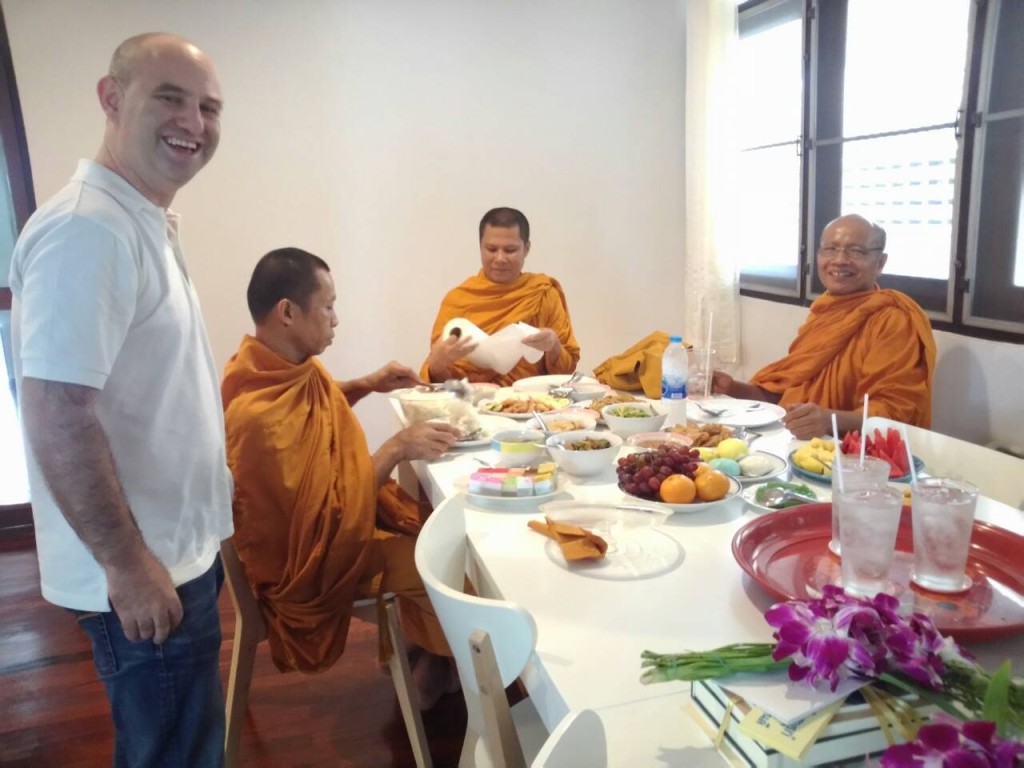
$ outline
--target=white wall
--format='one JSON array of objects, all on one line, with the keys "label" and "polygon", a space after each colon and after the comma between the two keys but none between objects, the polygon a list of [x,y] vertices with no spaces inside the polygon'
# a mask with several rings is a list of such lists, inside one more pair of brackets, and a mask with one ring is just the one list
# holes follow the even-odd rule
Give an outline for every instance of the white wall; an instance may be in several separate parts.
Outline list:
[{"label": "white wall", "polygon": [[[176,199],[192,275],[199,289],[216,358],[225,362],[249,325],[243,289],[256,259],[270,248],[291,244],[313,250],[331,263],[339,289],[340,328],[324,360],[340,379],[359,375],[395,357],[418,368],[427,351],[430,326],[443,292],[479,267],[476,222],[490,206],[520,207],[531,220],[533,247],[526,268],[555,275],[565,286],[587,370],[653,330],[681,327],[684,37],[683,0],[610,0],[302,0],[141,3],[136,0],[3,0],[28,138],[37,199],[44,200],[66,182],[78,158],[94,156],[103,125],[93,89],[118,41],[145,30],[181,33],[209,52],[218,67],[226,102],[219,155]],[[359,404],[373,446],[390,430],[383,397]]]},{"label": "white wall", "polygon": [[[1024,454],[1024,398],[1021,393],[1021,383],[1024,379],[1024,346],[983,340],[942,332],[935,332],[938,354],[933,395],[933,430],[981,444],[997,442]],[[784,355],[799,326],[807,316],[806,308],[743,297],[741,301],[742,352],[744,361],[742,374],[749,376],[762,366]]]}]

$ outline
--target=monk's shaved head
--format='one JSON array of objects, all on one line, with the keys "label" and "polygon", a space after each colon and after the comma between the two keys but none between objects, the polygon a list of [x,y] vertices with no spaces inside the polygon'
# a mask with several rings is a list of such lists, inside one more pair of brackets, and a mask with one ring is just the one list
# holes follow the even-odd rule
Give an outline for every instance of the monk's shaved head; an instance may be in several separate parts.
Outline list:
[{"label": "monk's shaved head", "polygon": [[854,224],[865,227],[870,231],[870,247],[877,248],[884,251],[886,244],[886,231],[878,224],[858,214],[848,214],[837,218],[828,223],[822,232],[822,242],[824,242],[826,233],[835,225],[846,224]]}]

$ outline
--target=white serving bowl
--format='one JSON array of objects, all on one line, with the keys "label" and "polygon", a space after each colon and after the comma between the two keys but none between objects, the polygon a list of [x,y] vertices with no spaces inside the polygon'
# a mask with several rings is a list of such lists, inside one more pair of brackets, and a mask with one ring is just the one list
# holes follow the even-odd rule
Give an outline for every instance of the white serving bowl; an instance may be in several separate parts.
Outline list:
[{"label": "white serving bowl", "polygon": [[601,383],[579,382],[571,387],[570,399],[574,402],[586,401],[599,399],[607,395],[611,392],[611,387]]},{"label": "white serving bowl", "polygon": [[526,422],[527,428],[540,428],[546,431],[559,433],[582,430],[594,430],[597,425],[597,419],[586,412],[575,412],[568,410],[553,412],[537,414],[543,424],[537,424],[535,419]]},{"label": "white serving bowl", "polygon": [[682,448],[689,449],[694,441],[688,436],[676,433],[661,431],[656,432],[641,432],[630,435],[625,441],[625,446],[646,450],[655,450],[665,444]]},{"label": "white serving bowl", "polygon": [[[584,477],[598,474],[613,464],[622,444],[622,438],[612,433],[595,431],[591,429],[566,432],[550,436],[546,442],[551,457],[561,469],[574,476]],[[577,450],[565,446],[587,439],[608,441],[610,447],[594,450]]]},{"label": "white serving bowl", "polygon": [[533,429],[519,429],[496,432],[491,439],[491,447],[499,456],[498,462],[502,467],[524,467],[536,463],[546,456],[547,450],[543,445],[545,437],[544,433]]},{"label": "white serving bowl", "polygon": [[[667,415],[657,404],[641,401],[628,403],[617,403],[604,406],[601,410],[601,414],[607,425],[612,432],[622,437],[628,437],[638,433],[658,431],[663,424]],[[620,416],[621,412],[635,412],[642,411],[650,415],[644,416]]]},{"label": "white serving bowl", "polygon": [[458,399],[455,393],[450,391],[433,391],[417,389],[410,389],[397,393],[397,396],[407,423],[412,424],[435,419],[443,419],[448,417],[451,409]]}]

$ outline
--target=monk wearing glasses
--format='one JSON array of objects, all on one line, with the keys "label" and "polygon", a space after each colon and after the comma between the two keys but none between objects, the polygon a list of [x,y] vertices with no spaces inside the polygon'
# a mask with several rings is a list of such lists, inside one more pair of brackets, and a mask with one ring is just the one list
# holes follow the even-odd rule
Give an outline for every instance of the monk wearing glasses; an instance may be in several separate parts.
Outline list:
[{"label": "monk wearing glasses", "polygon": [[929,320],[921,308],[905,294],[891,289],[880,289],[877,282],[888,257],[885,251],[886,233],[880,226],[858,215],[845,215],[826,225],[817,254],[818,275],[827,292],[812,303],[808,319],[802,324],[785,357],[760,369],[748,383],[737,381],[722,371],[714,371],[712,388],[715,393],[781,404],[787,411],[782,423],[800,440],[831,432],[831,415],[835,412],[840,433],[861,428],[863,396],[869,394],[869,414],[927,428],[931,421],[931,399],[936,350]]}]

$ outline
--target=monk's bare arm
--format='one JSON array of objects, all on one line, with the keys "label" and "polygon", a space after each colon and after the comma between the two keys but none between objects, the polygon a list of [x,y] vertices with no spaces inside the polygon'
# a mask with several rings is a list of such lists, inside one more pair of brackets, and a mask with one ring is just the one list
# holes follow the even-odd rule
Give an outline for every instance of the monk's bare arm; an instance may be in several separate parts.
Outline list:
[{"label": "monk's bare arm", "polygon": [[147,548],[129,508],[118,480],[107,437],[96,415],[96,403],[101,390],[79,385],[24,378],[21,404],[25,431],[35,459],[58,506],[69,524],[105,571],[111,605],[117,612],[129,640],[150,639],[161,644],[182,619],[182,607],[167,570]]},{"label": "monk's bare arm", "polygon": [[753,384],[737,380],[723,371],[715,370],[712,375],[712,393],[717,394],[722,394],[741,399],[754,400],[773,403],[778,403],[781,398],[780,394],[771,392]]},{"label": "monk's bare arm", "polygon": [[459,436],[459,430],[447,424],[431,422],[420,422],[400,431],[387,440],[373,456],[374,469],[378,488],[390,477],[391,473],[401,460],[435,460],[449,450]]},{"label": "monk's bare arm", "polygon": [[851,430],[861,430],[863,412],[859,410],[846,411],[827,409],[810,402],[785,406],[787,412],[782,420],[784,424],[797,439],[808,439],[825,436],[832,432],[832,414],[835,413],[839,436]]}]

